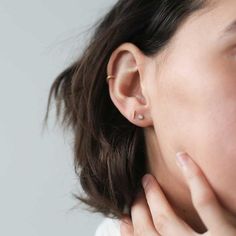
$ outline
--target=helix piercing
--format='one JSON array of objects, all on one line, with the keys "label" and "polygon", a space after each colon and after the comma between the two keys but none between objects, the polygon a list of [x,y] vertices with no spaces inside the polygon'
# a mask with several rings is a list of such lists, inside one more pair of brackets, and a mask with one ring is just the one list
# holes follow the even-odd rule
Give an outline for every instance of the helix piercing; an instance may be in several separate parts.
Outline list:
[{"label": "helix piercing", "polygon": [[116,77],[113,75],[108,75],[106,79],[107,83],[110,81],[108,80]]}]

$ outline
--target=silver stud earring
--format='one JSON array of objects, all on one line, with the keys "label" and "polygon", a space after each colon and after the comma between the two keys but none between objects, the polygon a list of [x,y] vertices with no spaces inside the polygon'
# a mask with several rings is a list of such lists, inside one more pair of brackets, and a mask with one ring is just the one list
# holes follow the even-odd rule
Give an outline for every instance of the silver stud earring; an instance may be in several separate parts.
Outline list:
[{"label": "silver stud earring", "polygon": [[139,120],[143,120],[144,118],[145,117],[141,114],[139,114],[138,117]]},{"label": "silver stud earring", "polygon": [[[144,119],[144,115],[140,114],[137,115],[139,116],[137,116],[139,120],[143,120]],[[136,111],[134,111],[133,119],[135,119],[136,113]]]}]

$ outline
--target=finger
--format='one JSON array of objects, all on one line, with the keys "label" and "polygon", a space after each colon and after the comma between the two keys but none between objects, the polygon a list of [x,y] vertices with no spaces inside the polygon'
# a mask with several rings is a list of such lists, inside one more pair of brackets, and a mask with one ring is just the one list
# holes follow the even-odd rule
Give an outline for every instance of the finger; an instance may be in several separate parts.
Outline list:
[{"label": "finger", "polygon": [[120,230],[121,236],[134,236],[133,228],[132,223],[129,217],[123,217],[123,219],[121,219],[120,224]]},{"label": "finger", "polygon": [[137,197],[134,202],[131,208],[131,214],[134,232],[134,235],[151,236],[160,236],[156,230],[154,225],[152,219],[149,209],[149,208],[146,201],[145,196],[143,192],[141,192]]},{"label": "finger", "polygon": [[143,177],[143,186],[145,193],[147,201],[152,217],[155,227],[160,234],[163,235],[168,235],[173,236],[177,235],[186,236],[196,235],[195,233],[190,226],[189,226],[181,219],[177,216],[167,200],[161,188],[153,175],[147,174]]},{"label": "finger", "polygon": [[214,229],[221,226],[218,224],[225,222],[224,212],[217,199],[206,178],[203,173],[193,160],[189,157],[190,156],[186,153],[181,152],[176,154],[176,158],[178,166],[180,167],[185,177],[187,183],[190,189],[192,201],[194,206],[199,214],[200,217],[205,224],[208,229]]}]

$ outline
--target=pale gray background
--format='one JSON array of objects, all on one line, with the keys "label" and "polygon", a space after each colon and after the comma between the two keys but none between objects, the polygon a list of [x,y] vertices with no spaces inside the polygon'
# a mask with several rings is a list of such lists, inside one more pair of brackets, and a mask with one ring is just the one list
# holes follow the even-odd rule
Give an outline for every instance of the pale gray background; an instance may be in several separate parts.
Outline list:
[{"label": "pale gray background", "polygon": [[70,210],[78,203],[72,198],[72,192],[76,192],[78,188],[73,170],[71,149],[69,135],[65,135],[58,126],[54,127],[53,111],[49,124],[49,130],[41,134],[42,120],[46,107],[46,102],[50,86],[56,75],[69,64],[78,53],[89,35],[83,34],[91,25],[101,15],[112,5],[117,1],[113,0],[60,0],[24,0],[20,1],[0,0],[0,76],[1,80],[0,91],[0,141],[1,145],[0,154],[0,236],[74,236],[93,235],[96,228],[103,218],[100,214],[91,214],[81,209]]}]

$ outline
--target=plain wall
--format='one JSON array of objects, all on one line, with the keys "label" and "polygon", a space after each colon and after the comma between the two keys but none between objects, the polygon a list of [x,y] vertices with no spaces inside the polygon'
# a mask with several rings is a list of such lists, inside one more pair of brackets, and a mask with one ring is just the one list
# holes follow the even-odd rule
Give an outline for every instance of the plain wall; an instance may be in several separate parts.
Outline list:
[{"label": "plain wall", "polygon": [[60,127],[54,125],[54,119],[55,113],[50,112],[49,129],[42,134],[42,122],[45,112],[49,89],[54,79],[79,53],[88,36],[83,33],[116,1],[108,0],[66,0],[62,1],[50,0],[24,0],[20,1],[0,0],[0,77],[1,81],[0,92],[0,141],[1,145],[0,154],[0,235],[9,236],[17,235],[24,236],[82,236],[93,235],[96,228],[103,218],[100,214],[89,213],[81,208],[72,209],[78,202],[71,196],[78,191],[78,183],[75,176],[72,162],[71,141],[69,135],[65,135]]}]

